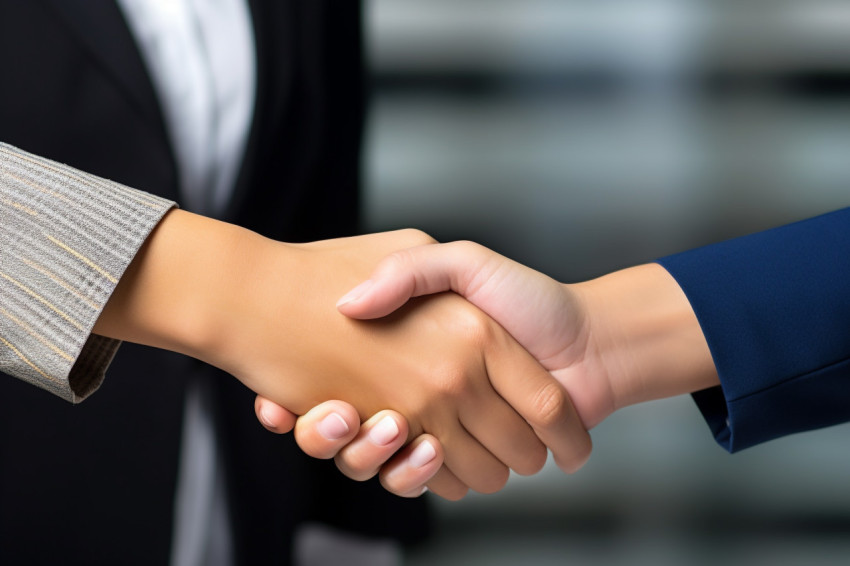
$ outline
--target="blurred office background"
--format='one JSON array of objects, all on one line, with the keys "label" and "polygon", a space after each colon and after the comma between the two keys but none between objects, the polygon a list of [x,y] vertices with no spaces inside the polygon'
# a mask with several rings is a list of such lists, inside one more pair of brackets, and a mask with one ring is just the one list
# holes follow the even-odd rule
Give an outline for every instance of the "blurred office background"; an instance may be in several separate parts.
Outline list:
[{"label": "blurred office background", "polygon": [[[580,280],[681,250],[850,205],[850,0],[369,0],[368,25],[375,90],[368,141],[367,217],[370,230],[418,226],[440,239],[474,239],[565,281]],[[631,564],[847,564],[850,556],[850,429],[846,426],[784,439],[731,456],[716,446],[691,400],[682,398],[629,408],[594,430],[595,452],[585,469],[569,477],[550,466],[534,478],[514,477],[502,493],[451,504],[435,501],[438,525],[431,543],[408,554],[409,565]]]}]

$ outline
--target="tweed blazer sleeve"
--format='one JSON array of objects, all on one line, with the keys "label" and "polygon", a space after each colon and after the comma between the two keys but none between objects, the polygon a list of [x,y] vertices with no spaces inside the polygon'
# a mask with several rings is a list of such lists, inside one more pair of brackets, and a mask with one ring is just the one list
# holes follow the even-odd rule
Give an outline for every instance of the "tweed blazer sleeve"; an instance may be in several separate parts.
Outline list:
[{"label": "tweed blazer sleeve", "polygon": [[47,390],[71,402],[79,402],[98,388],[120,342],[93,334],[92,329],[123,273],[152,230],[174,203],[77,170],[0,143],[0,370]]}]

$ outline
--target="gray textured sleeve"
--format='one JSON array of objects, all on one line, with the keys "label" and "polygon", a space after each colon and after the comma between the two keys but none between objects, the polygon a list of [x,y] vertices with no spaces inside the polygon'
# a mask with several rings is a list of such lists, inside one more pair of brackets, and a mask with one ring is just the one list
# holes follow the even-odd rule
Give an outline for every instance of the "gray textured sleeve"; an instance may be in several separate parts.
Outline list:
[{"label": "gray textured sleeve", "polygon": [[120,342],[92,334],[92,329],[121,276],[152,230],[174,203],[27,153],[0,142],[0,370],[52,392],[69,401],[78,402],[97,389]]}]

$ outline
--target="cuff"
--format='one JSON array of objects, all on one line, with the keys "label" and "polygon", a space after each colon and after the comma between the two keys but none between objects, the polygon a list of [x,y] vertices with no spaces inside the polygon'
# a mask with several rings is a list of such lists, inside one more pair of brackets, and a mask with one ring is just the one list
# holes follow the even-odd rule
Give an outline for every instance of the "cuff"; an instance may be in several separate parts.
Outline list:
[{"label": "cuff", "polygon": [[79,402],[98,388],[120,342],[91,334],[93,327],[124,272],[153,229],[175,203],[27,153],[6,144],[0,144],[0,288],[0,370],[47,390],[71,402]]}]

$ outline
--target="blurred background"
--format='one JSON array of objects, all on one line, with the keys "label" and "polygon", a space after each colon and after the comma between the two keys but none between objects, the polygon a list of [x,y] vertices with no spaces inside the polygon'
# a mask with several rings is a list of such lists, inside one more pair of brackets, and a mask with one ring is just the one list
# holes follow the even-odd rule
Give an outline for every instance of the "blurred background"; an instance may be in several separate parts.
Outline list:
[{"label": "blurred background", "polygon": [[[759,230],[850,205],[850,0],[369,0],[368,29],[375,90],[368,139],[367,217],[369,231],[418,226],[441,240],[473,239],[564,281],[580,280],[695,246]],[[689,397],[628,408],[593,430],[595,452],[585,469],[566,477],[551,465],[535,478],[514,477],[502,493],[451,504],[434,500],[439,524],[431,543],[408,554],[408,565],[618,564],[846,564],[850,558],[850,429],[846,426],[787,438],[731,456],[717,446]]]}]

